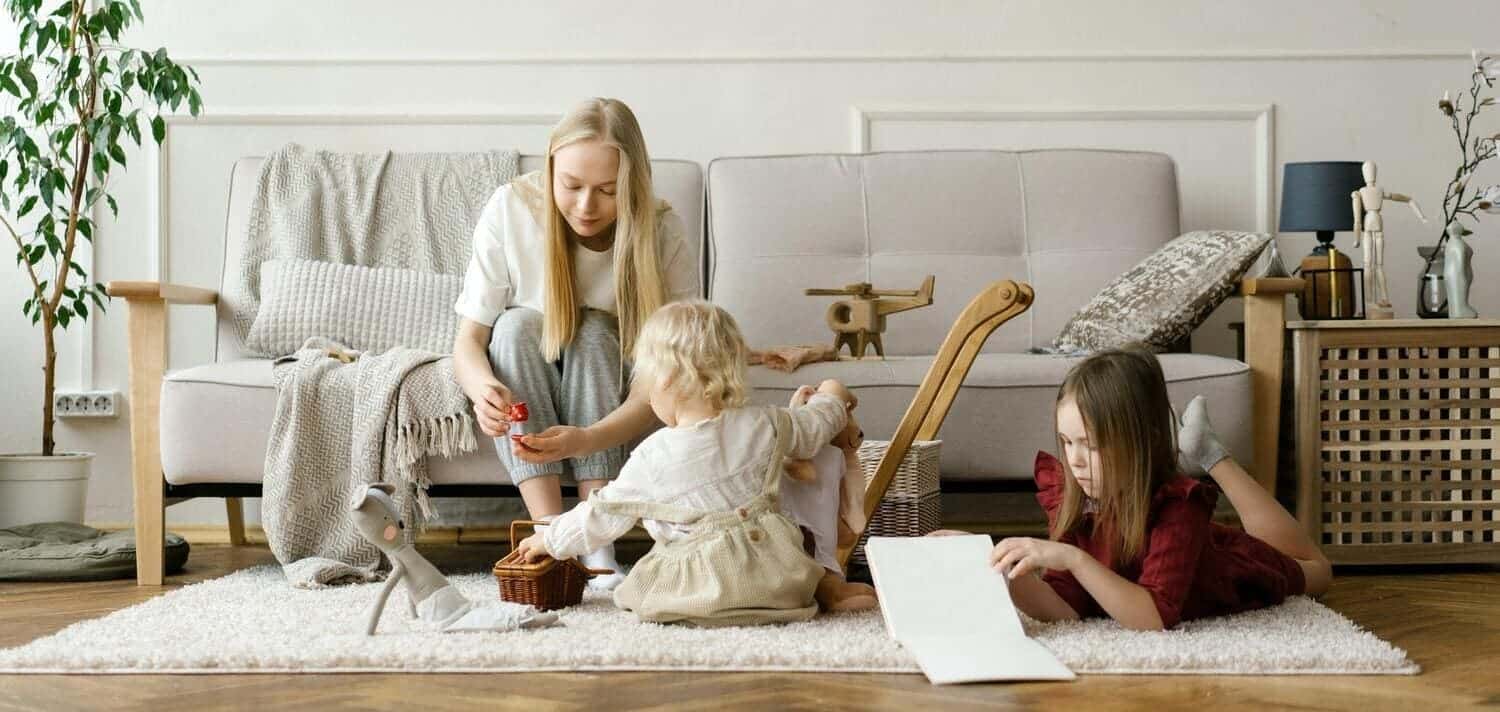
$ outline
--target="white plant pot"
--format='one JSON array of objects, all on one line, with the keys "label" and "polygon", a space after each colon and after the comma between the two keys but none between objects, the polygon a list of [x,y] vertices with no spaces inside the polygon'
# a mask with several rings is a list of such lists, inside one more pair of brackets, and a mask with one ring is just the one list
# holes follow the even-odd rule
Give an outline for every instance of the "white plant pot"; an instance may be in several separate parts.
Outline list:
[{"label": "white plant pot", "polygon": [[83,523],[87,485],[94,453],[65,453],[48,457],[34,454],[0,454],[0,529],[23,524],[59,521]]}]

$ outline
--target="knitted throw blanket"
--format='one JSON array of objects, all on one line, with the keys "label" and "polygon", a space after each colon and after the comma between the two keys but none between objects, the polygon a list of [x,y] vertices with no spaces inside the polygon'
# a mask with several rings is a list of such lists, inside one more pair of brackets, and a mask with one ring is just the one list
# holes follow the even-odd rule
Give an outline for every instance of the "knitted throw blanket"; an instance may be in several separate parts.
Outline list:
[{"label": "knitted throw blanket", "polygon": [[[313,337],[298,352],[278,360],[273,371],[278,400],[265,463],[262,521],[269,543],[293,585],[305,587],[378,579],[383,557],[355,531],[348,513],[351,494],[374,482],[396,483],[405,521],[413,525],[426,516],[427,456],[453,457],[476,449],[475,428],[468,402],[454,379],[451,357],[400,347],[377,353],[354,353],[330,339]],[[292,144],[266,161],[253,210],[237,300],[230,304],[243,335],[255,318],[260,261],[282,257],[458,274],[468,265],[473,225],[487,197],[515,175],[517,153],[359,155],[310,152]],[[409,318],[411,294],[364,294],[350,297],[376,300],[392,320]]]},{"label": "knitted throw blanket", "polygon": [[471,254],[473,230],[481,210],[496,189],[515,178],[519,157],[515,150],[477,153],[403,153],[357,154],[310,150],[290,143],[264,162],[251,208],[247,237],[237,279],[226,283],[222,300],[231,311],[241,340],[245,339],[259,309],[260,264],[270,259],[304,259],[359,266],[403,268],[445,274],[463,274]]},{"label": "knitted throw blanket", "polygon": [[377,354],[350,353],[332,341],[314,338],[293,355],[278,360],[273,372],[278,398],[268,449],[263,487],[263,525],[269,543],[291,583],[299,588],[378,579],[382,560],[381,552],[358,533],[349,515],[351,496],[374,482],[394,482],[405,522],[413,523],[428,515],[424,490],[430,485],[424,458],[431,456],[453,457],[476,449],[475,426],[467,400],[454,381],[451,357],[400,347]]}]

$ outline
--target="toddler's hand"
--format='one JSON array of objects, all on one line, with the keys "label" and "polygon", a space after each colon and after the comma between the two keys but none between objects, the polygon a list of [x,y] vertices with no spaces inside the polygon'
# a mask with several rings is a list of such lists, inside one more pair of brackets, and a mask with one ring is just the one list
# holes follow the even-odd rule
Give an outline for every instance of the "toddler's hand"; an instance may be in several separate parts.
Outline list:
[{"label": "toddler's hand", "polygon": [[797,407],[805,405],[816,392],[814,387],[807,385],[803,385],[798,388],[791,397],[789,407]]},{"label": "toddler's hand", "polygon": [[517,544],[516,549],[521,559],[527,563],[533,563],[548,555],[542,533],[538,532],[531,535]]}]

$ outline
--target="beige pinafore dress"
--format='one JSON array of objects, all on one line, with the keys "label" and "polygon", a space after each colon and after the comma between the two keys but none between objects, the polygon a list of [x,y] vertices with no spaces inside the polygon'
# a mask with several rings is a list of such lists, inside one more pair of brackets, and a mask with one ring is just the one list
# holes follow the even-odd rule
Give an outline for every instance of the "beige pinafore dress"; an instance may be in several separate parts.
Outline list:
[{"label": "beige pinafore dress", "polygon": [[804,551],[801,530],[779,510],[778,495],[783,459],[789,438],[790,416],[784,409],[775,409],[776,445],[759,495],[735,510],[705,513],[679,506],[647,502],[595,502],[598,511],[684,525],[690,529],[688,536],[669,542],[657,542],[614,591],[615,605],[636,613],[641,620],[663,623],[682,623],[706,627],[750,625],[804,621],[817,614],[814,591],[825,570]]}]

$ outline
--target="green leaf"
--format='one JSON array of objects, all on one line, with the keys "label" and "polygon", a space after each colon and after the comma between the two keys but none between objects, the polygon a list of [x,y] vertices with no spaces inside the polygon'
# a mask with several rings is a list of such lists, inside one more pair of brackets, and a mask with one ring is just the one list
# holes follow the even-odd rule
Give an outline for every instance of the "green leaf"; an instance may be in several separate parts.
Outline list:
[{"label": "green leaf", "polygon": [[80,217],[77,223],[77,231],[87,239],[92,241],[93,230],[92,223],[88,218]]},{"label": "green leaf", "polygon": [[[80,278],[87,279],[87,276],[82,267],[76,262],[70,260],[69,265],[71,271],[77,274]],[[81,291],[86,291],[91,288],[86,286]]]},{"label": "green leaf", "polygon": [[126,164],[126,155],[121,147],[117,144],[111,143],[108,148],[110,157],[112,158],[124,168]]},{"label": "green leaf", "polygon": [[66,306],[62,306],[58,308],[56,315],[57,321],[60,326],[65,329],[67,328],[72,317],[72,312],[70,308]]},{"label": "green leaf", "polygon": [[141,146],[141,135],[139,126],[136,117],[138,110],[132,113],[125,123],[125,128],[136,146]]},{"label": "green leaf", "polygon": [[32,248],[27,260],[29,264],[34,266],[39,263],[46,254],[46,248],[42,245],[35,245]]},{"label": "green leaf", "polygon": [[72,304],[72,308],[79,318],[86,320],[89,316],[87,307],[85,302],[79,299],[75,299]]},{"label": "green leaf", "polygon": [[151,126],[153,138],[158,145],[165,139],[165,123],[161,116],[159,115],[151,117]]},{"label": "green leaf", "polygon": [[50,23],[42,26],[37,35],[37,44],[36,55],[44,54],[47,46],[54,37],[56,30],[56,26]]},{"label": "green leaf", "polygon": [[23,303],[22,308],[23,315],[29,316],[31,311],[32,306],[35,302],[35,298],[30,298]]},{"label": "green leaf", "polygon": [[77,299],[77,293],[70,288],[65,287],[63,291],[64,296],[70,299]]},{"label": "green leaf", "polygon": [[109,163],[108,159],[104,154],[96,152],[92,157],[92,164],[96,177],[102,180],[109,170]]},{"label": "green leaf", "polygon": [[9,75],[0,75],[0,89],[13,95],[18,98],[22,96],[21,89]]},{"label": "green leaf", "polygon": [[22,202],[18,211],[17,216],[18,218],[23,217],[31,211],[37,203],[38,197],[34,195],[25,198]]},{"label": "green leaf", "polygon": [[37,81],[28,64],[24,62],[18,62],[15,66],[15,71],[16,75],[27,89],[30,95],[34,96],[37,92]]},{"label": "green leaf", "polygon": [[105,198],[108,205],[114,217],[118,218],[118,207],[114,198],[110,195],[106,195]]}]

